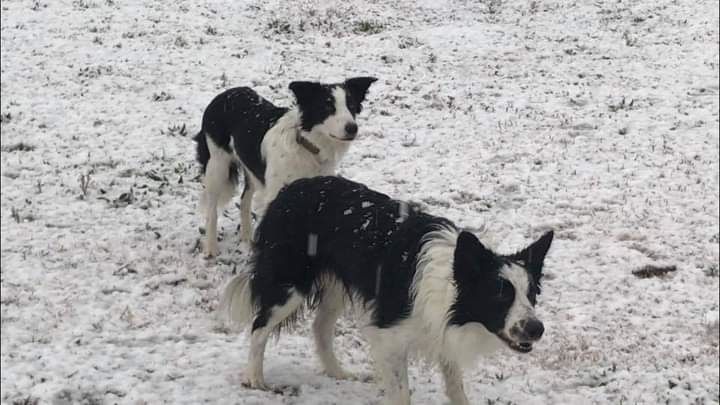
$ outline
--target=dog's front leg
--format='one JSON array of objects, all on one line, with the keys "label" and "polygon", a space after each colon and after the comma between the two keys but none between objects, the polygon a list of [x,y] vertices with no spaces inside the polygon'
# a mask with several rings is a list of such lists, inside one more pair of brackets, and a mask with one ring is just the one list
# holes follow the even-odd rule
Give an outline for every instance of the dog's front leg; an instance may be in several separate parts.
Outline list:
[{"label": "dog's front leg", "polygon": [[445,385],[445,391],[450,400],[453,405],[469,405],[469,401],[464,391],[462,377],[462,372],[458,365],[454,362],[441,360],[440,365],[444,379]]}]

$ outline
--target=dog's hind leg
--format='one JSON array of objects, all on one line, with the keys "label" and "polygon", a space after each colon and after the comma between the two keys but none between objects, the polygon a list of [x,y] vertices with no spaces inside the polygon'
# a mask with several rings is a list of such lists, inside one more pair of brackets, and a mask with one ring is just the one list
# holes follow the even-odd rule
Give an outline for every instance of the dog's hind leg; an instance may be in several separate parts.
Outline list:
[{"label": "dog's hind leg", "polygon": [[462,373],[458,365],[453,362],[441,361],[440,366],[445,382],[445,392],[453,405],[469,405],[470,403],[464,391],[462,377]]},{"label": "dog's hind leg", "polygon": [[252,328],[249,357],[246,374],[247,385],[256,389],[267,389],[268,387],[264,381],[263,370],[264,354],[267,341],[273,330],[289,317],[295,313],[304,300],[304,296],[298,292],[293,287],[285,293],[273,291],[270,297],[260,297],[261,307],[254,321]]},{"label": "dog's hind leg", "polygon": [[205,232],[206,241],[205,239],[204,250],[205,254],[209,256],[216,256],[218,252],[217,229],[217,208],[218,198],[217,194],[207,191],[205,191],[205,217],[206,221]]},{"label": "dog's hind leg", "polygon": [[333,280],[323,286],[323,292],[317,310],[315,319],[313,323],[313,329],[316,345],[316,349],[325,373],[330,376],[339,379],[346,379],[353,377],[343,370],[335,355],[333,348],[333,341],[336,321],[342,313],[344,306],[344,292],[343,287]]},{"label": "dog's hind leg", "polygon": [[241,236],[242,240],[248,243],[251,243],[253,239],[252,206],[253,197],[255,190],[253,182],[250,173],[245,169],[243,169],[244,179],[244,187],[242,192],[240,205],[241,217]]},{"label": "dog's hind leg", "polygon": [[364,329],[364,333],[368,340],[378,376],[385,395],[383,404],[404,405],[410,405],[410,398],[408,375],[408,351],[405,339],[397,335],[397,328],[378,328],[370,325]]},{"label": "dog's hind leg", "polygon": [[209,256],[215,256],[218,252],[217,231],[218,213],[218,209],[222,208],[233,196],[237,183],[237,164],[233,155],[234,152],[226,150],[217,146],[210,136],[206,134],[206,139],[209,152],[209,159],[207,164],[203,181],[205,188],[201,202],[204,210],[206,222],[206,239],[204,247],[205,253]]}]

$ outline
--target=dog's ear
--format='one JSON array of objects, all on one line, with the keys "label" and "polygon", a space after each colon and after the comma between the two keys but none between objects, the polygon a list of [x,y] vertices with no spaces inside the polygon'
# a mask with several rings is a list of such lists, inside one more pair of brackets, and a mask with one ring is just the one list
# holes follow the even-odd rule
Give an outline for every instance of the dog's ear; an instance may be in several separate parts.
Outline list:
[{"label": "dog's ear", "polygon": [[298,104],[300,106],[304,105],[311,100],[320,92],[322,88],[321,84],[317,82],[303,81],[295,81],[290,83],[289,88],[294,94]]},{"label": "dog's ear", "polygon": [[542,236],[536,241],[521,251],[510,256],[510,258],[521,262],[525,267],[529,269],[535,278],[539,280],[542,271],[544,260],[553,240],[554,235],[554,231],[549,231]]},{"label": "dog's ear", "polygon": [[365,99],[369,88],[371,84],[378,80],[373,77],[354,77],[346,80],[344,84],[345,88],[350,92],[358,104],[362,103]]},{"label": "dog's ear", "polygon": [[484,246],[475,235],[466,231],[459,233],[454,253],[454,259],[453,266],[456,280],[476,280],[481,276],[485,275],[484,268],[488,268],[491,263],[495,262],[496,258],[493,252]]}]

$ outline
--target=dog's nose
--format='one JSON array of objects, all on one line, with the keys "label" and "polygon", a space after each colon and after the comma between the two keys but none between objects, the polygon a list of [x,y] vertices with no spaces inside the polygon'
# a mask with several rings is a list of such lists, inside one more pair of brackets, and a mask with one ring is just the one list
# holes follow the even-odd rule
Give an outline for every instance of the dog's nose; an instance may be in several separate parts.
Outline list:
[{"label": "dog's nose", "polygon": [[524,331],[526,335],[529,339],[536,340],[540,339],[544,332],[544,325],[539,320],[535,319],[529,319],[525,325]]},{"label": "dog's nose", "polygon": [[354,137],[357,133],[358,131],[358,127],[356,123],[352,122],[351,122],[345,125],[345,131],[348,136]]}]

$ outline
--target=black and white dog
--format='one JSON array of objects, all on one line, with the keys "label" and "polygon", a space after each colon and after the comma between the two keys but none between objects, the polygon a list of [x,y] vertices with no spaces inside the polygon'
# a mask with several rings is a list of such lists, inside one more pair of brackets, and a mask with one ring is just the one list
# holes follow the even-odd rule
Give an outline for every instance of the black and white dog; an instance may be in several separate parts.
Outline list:
[{"label": "black and white dog", "polygon": [[246,86],[227,90],[214,98],[204,112],[201,132],[194,138],[197,143],[197,158],[202,166],[204,189],[201,201],[206,217],[206,235],[205,252],[211,256],[217,254],[217,210],[226,204],[234,195],[240,168],[244,175],[244,188],[240,203],[242,236],[248,242],[252,237],[252,220],[251,211],[254,192],[258,190],[260,203],[256,211],[261,212],[283,186],[299,178],[335,174],[337,165],[359,132],[355,117],[361,111],[369,86],[377,79],[370,77],[356,77],[334,85],[300,81],[292,82],[289,87],[296,97],[296,108],[277,107]]},{"label": "black and white dog", "polygon": [[334,324],[348,302],[358,303],[368,319],[363,331],[370,345],[372,357],[388,403],[407,404],[410,400],[407,369],[408,355],[415,354],[436,362],[444,375],[447,394],[454,404],[469,404],[463,388],[461,368],[473,362],[477,354],[505,346],[517,352],[528,353],[545,330],[534,311],[545,257],[553,238],[552,230],[520,252],[509,255],[499,255],[486,248],[472,233],[462,230],[446,219],[427,214],[412,206],[371,190],[363,185],[338,177],[317,177],[296,181],[282,190],[269,206],[258,228],[252,269],[231,279],[225,288],[220,309],[234,321],[242,325],[253,325],[246,377],[250,387],[264,388],[263,359],[268,335],[293,321],[305,308],[318,311],[313,326],[318,355],[326,373],[337,378],[348,377],[333,353]]}]

